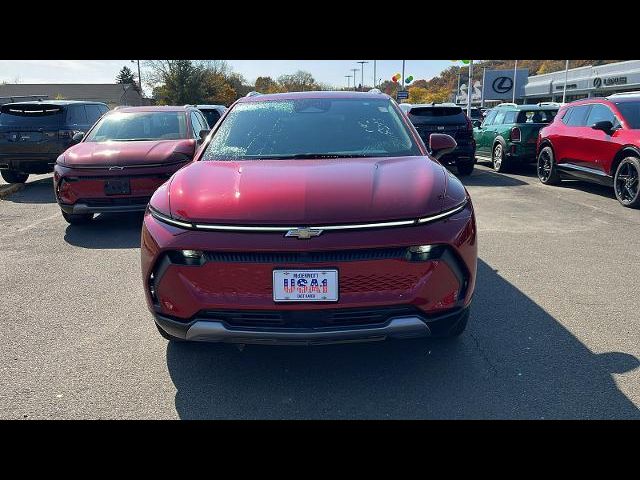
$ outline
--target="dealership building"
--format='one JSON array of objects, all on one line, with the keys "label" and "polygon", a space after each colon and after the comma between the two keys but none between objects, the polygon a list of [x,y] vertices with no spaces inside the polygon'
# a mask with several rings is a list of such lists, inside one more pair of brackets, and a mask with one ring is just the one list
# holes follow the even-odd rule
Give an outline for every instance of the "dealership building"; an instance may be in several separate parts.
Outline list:
[{"label": "dealership building", "polygon": [[[591,97],[602,97],[621,92],[640,90],[640,60],[627,61],[596,66],[586,66],[568,70],[566,77],[566,102]],[[527,82],[524,86],[524,94],[519,103],[531,104],[545,101],[562,102],[563,91],[565,82],[565,70],[529,77]]]}]

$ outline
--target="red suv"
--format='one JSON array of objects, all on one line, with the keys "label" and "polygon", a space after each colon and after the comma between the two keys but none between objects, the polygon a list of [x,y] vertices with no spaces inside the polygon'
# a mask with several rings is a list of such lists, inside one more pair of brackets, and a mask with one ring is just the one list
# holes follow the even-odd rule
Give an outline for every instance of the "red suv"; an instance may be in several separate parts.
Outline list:
[{"label": "red suv", "polygon": [[132,107],[113,110],[101,118],[86,135],[81,132],[73,137],[77,143],[58,157],[54,171],[54,186],[56,197],[64,218],[71,224],[78,224],[90,221],[96,213],[144,211],[151,196],[172,174],[192,160],[198,146],[209,131],[208,124],[201,112],[194,107],[166,107]]},{"label": "red suv", "polygon": [[167,339],[243,343],[313,344],[427,336],[458,336],[466,327],[476,276],[477,244],[474,211],[468,194],[461,182],[433,158],[451,152],[457,145],[449,135],[431,134],[430,154],[413,126],[390,97],[379,93],[341,92],[300,92],[243,97],[226,112],[191,164],[179,171],[153,195],[144,219],[141,242],[141,263],[146,300],[161,334]]},{"label": "red suv", "polygon": [[640,190],[639,186],[640,166],[640,93],[636,93],[612,95],[606,98],[593,98],[572,102],[562,107],[555,118],[554,122],[540,131],[537,144],[538,157],[537,164],[538,176],[543,184],[557,184],[564,178],[584,180],[614,187],[616,197],[623,206],[635,208],[640,208]]}]

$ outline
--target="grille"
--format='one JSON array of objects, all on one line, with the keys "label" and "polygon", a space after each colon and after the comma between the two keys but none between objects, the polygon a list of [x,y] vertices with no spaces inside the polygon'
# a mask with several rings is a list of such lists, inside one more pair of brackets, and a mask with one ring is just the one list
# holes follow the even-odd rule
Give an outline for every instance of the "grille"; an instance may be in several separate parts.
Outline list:
[{"label": "grille", "polygon": [[79,199],[76,203],[81,203],[91,207],[118,206],[141,205],[146,205],[149,201],[151,197],[128,197],[124,198],[107,198],[85,199]]},{"label": "grille", "polygon": [[220,310],[201,311],[196,317],[222,321],[229,327],[276,328],[290,329],[379,325],[386,323],[390,318],[404,316],[419,315],[419,311],[415,308],[410,306],[345,309],[309,310],[299,311]]},{"label": "grille", "polygon": [[404,259],[408,250],[404,247],[399,248],[379,249],[361,250],[351,250],[316,252],[276,252],[272,253],[264,252],[247,253],[213,252],[206,252],[206,260],[212,262],[257,263],[283,264],[290,263],[322,263],[394,259]]}]

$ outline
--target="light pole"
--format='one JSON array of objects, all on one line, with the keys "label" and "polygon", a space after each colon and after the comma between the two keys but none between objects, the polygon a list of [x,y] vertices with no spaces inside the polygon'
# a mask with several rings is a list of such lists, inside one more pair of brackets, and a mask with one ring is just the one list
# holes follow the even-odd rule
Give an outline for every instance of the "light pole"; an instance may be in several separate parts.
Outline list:
[{"label": "light pole", "polygon": [[[562,103],[564,104],[566,99],[566,90],[568,74],[569,60],[566,60],[565,71],[565,75],[563,91]],[[552,97],[552,102],[553,100],[553,95]]]},{"label": "light pole", "polygon": [[517,68],[518,62],[519,61],[515,60],[514,70],[513,79],[513,93],[512,102],[515,103],[516,96],[517,76]]},{"label": "light pole", "polygon": [[364,91],[364,64],[368,64],[370,62],[366,61],[358,61],[357,63],[361,65],[361,87]]},{"label": "light pole", "polygon": [[467,115],[470,119],[471,117],[471,107],[472,103],[471,99],[472,95],[472,89],[471,84],[472,86],[473,68],[473,60],[470,60],[469,65],[469,77],[468,86],[467,93],[468,91],[467,108]]},{"label": "light pole", "polygon": [[374,88],[377,88],[376,77],[376,60],[374,60],[374,69],[373,74]]},{"label": "light pole", "polygon": [[402,63],[402,75],[401,82],[402,90],[404,91],[405,80],[404,75],[405,77],[405,60],[403,60]]},{"label": "light pole", "polygon": [[345,75],[345,77],[347,80],[347,89],[349,89],[350,85],[350,81],[351,75]]},{"label": "light pole", "polygon": [[140,61],[141,60],[131,60],[132,63],[136,63],[137,61],[138,79],[138,85],[140,92],[141,97],[143,94],[141,78]]},{"label": "light pole", "polygon": [[357,69],[349,69],[353,72],[354,84],[354,91],[356,91],[356,73],[359,69],[355,68]]}]

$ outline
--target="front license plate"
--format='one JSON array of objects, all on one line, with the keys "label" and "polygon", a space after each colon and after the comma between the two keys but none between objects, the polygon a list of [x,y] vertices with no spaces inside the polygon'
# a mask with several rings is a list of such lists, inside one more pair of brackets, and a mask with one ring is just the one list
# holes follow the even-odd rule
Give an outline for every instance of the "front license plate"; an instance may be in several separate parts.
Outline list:
[{"label": "front license plate", "polygon": [[125,180],[112,180],[106,181],[104,187],[104,191],[106,195],[130,195],[130,183],[129,178]]},{"label": "front license plate", "polygon": [[273,270],[273,298],[275,302],[325,302],[338,300],[338,270]]}]

